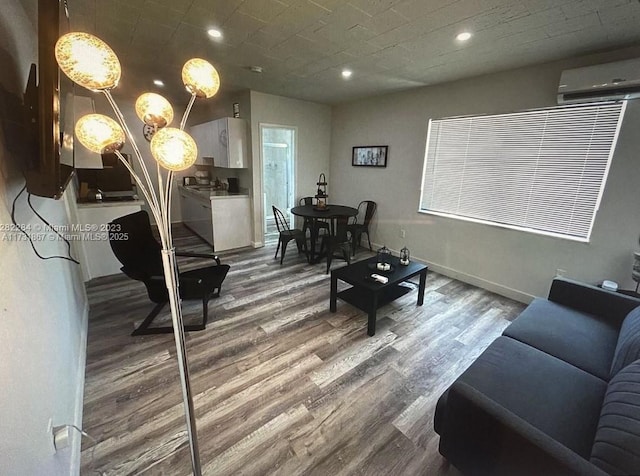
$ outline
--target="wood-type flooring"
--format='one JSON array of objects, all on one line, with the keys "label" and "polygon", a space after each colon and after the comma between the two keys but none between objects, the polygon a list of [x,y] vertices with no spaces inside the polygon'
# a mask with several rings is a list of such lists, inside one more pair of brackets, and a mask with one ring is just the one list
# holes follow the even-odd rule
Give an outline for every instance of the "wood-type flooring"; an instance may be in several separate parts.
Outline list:
[{"label": "wood-type flooring", "polygon": [[[416,289],[379,310],[375,337],[366,336],[367,315],[339,299],[337,313],[329,312],[329,279],[323,263],[309,266],[293,245],[288,248],[283,267],[273,258],[275,243],[264,248],[221,253],[222,262],[232,265],[220,298],[211,300],[207,330],[187,334],[187,345],[203,473],[207,475],[420,475],[459,474],[437,453],[438,438],[433,429],[433,416],[437,398],[525,306],[519,303],[429,271],[423,307],[416,307]],[[85,439],[82,450],[82,475],[109,474],[187,475],[191,468],[173,335],[130,337],[130,333],[152,308],[143,285],[120,274],[94,280],[87,286],[90,304],[83,427],[98,443]],[[173,235],[178,250],[208,252],[206,245],[179,225]],[[200,317],[201,302],[184,302],[185,321]],[[204,264],[200,259],[179,259],[182,271]],[[171,322],[168,308],[161,314],[163,322]],[[371,255],[360,248],[356,260]],[[342,261],[334,260],[332,267],[344,266]]]}]

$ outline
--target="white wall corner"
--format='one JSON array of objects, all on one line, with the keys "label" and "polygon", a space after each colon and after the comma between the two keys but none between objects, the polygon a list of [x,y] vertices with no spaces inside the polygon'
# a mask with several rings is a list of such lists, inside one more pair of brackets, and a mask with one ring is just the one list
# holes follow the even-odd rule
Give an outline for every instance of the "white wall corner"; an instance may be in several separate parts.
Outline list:
[{"label": "white wall corner", "polygon": [[[79,349],[78,366],[76,382],[77,382],[75,399],[74,420],[73,424],[79,428],[82,428],[84,395],[87,346],[88,322],[89,312],[90,306],[88,300],[85,300],[84,308],[82,312],[81,325],[82,332],[80,336]],[[75,430],[71,430],[71,457],[69,473],[72,476],[76,476],[80,475],[81,459],[81,452],[82,436]]]}]

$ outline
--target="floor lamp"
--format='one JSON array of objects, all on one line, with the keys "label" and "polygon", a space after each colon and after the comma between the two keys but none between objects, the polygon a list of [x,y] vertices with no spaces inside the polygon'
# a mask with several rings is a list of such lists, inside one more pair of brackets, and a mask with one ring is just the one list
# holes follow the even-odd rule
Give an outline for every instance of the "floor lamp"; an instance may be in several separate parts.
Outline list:
[{"label": "floor lamp", "polygon": [[[197,157],[197,147],[194,140],[183,129],[196,98],[209,98],[217,93],[220,83],[219,75],[213,66],[203,59],[195,58],[187,61],[182,70],[182,80],[191,97],[178,128],[168,127],[173,119],[173,110],[169,102],[162,96],[154,93],[143,93],[135,102],[136,115],[146,124],[154,128],[155,132],[150,143],[151,152],[156,162],[158,185],[156,190],[140,152],[123,116],[110,91],[117,86],[121,73],[120,63],[115,53],[105,42],[90,34],[75,32],[60,37],[55,46],[55,54],[59,67],[72,81],[92,91],[104,94],[115,114],[117,121],[107,116],[96,114],[85,115],[78,120],[75,127],[75,135],[82,145],[96,153],[115,153],[124,166],[128,169],[145,198],[158,227],[162,246],[162,256],[165,280],[168,291],[191,455],[193,475],[201,475],[193,401],[191,393],[181,305],[178,289],[177,270],[171,230],[170,202],[173,179],[173,172],[183,170],[193,165]],[[120,152],[127,137],[143,174],[141,178]],[[163,168],[167,172],[163,179]]]}]

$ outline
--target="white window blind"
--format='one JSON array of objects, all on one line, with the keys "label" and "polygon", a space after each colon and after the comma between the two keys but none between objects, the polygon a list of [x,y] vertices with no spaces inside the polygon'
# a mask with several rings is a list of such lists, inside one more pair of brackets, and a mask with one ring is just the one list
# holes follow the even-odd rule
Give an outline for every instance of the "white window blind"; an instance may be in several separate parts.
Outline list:
[{"label": "white window blind", "polygon": [[430,120],[424,166],[420,210],[438,213],[586,241],[589,237],[604,186],[626,104],[626,102],[555,108],[508,114]]}]

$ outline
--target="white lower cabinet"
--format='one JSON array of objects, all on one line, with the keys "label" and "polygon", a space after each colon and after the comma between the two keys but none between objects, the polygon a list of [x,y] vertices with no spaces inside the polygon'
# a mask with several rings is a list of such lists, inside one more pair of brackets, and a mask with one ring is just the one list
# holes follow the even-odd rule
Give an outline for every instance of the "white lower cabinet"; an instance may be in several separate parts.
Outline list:
[{"label": "white lower cabinet", "polygon": [[237,248],[250,246],[251,242],[251,225],[250,200],[248,196],[243,196],[239,197],[220,197],[216,198],[211,201],[212,205],[213,227],[215,248],[216,252]]},{"label": "white lower cabinet", "polygon": [[201,198],[183,190],[180,190],[180,200],[183,223],[190,229],[214,247],[213,227],[211,207],[211,201],[205,197]]},{"label": "white lower cabinet", "polygon": [[252,226],[250,200],[249,196],[243,195],[231,195],[227,196],[213,195],[209,196],[204,193],[194,191],[179,187],[180,203],[183,223],[192,231],[211,244],[216,252],[251,246]]}]

